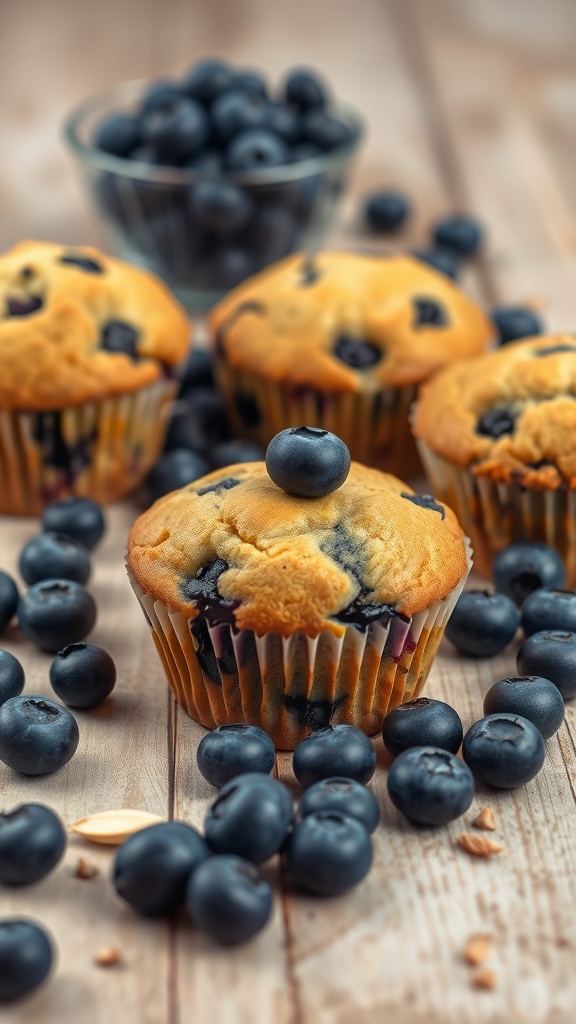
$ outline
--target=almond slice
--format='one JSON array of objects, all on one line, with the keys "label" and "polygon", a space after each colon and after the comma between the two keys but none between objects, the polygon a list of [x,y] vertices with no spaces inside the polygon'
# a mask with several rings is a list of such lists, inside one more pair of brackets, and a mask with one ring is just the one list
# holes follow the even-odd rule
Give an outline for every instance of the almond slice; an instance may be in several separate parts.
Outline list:
[{"label": "almond slice", "polygon": [[151,825],[165,821],[162,817],[145,811],[126,809],[115,809],[96,813],[76,821],[69,826],[70,830],[93,842],[111,845],[118,845],[133,834]]},{"label": "almond slice", "polygon": [[470,833],[462,833],[455,840],[461,848],[468,853],[474,856],[484,858],[489,858],[503,852],[504,847],[486,836],[482,835],[474,835]]},{"label": "almond slice", "polygon": [[478,967],[483,965],[491,956],[493,949],[493,937],[489,934],[479,934],[471,935],[466,944],[464,950],[464,955],[465,959],[469,965]]},{"label": "almond slice", "polygon": [[487,991],[491,991],[495,989],[497,985],[497,976],[495,971],[490,968],[484,968],[471,974],[470,978],[470,982],[473,987]]},{"label": "almond slice", "polygon": [[496,831],[496,823],[494,813],[492,808],[488,806],[484,806],[474,820],[472,821],[472,825],[477,828],[483,830],[492,831]]}]

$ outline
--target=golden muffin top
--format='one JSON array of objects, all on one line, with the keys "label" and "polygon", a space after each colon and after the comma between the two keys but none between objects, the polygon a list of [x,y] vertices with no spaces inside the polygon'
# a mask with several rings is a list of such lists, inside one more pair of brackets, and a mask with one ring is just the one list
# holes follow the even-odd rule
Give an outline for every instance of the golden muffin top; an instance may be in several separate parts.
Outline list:
[{"label": "golden muffin top", "polygon": [[21,242],[0,258],[0,408],[45,410],[70,406],[120,393],[134,391],[160,378],[167,368],[181,361],[187,352],[191,328],[185,312],[163,284],[151,274],[103,254],[91,247],[73,248],[42,242]]},{"label": "golden muffin top", "polygon": [[561,485],[576,488],[576,335],[556,334],[523,340],[443,371],[423,389],[415,416],[414,431],[432,450],[459,466],[472,467],[474,473],[497,481],[553,490]]},{"label": "golden muffin top", "polygon": [[385,387],[417,384],[451,361],[478,355],[487,345],[494,331],[479,307],[463,294],[447,277],[417,259],[409,257],[378,257],[344,253],[325,252],[312,258],[296,253],[239,285],[216,306],[211,318],[211,333],[216,349],[234,369],[249,371],[268,379],[332,390],[356,392],[377,391]]},{"label": "golden muffin top", "polygon": [[288,636],[300,630],[313,637],[324,629],[340,636],[350,623],[364,630],[371,622],[387,622],[393,613],[409,616],[446,597],[467,573],[467,556],[463,534],[451,510],[428,496],[417,495],[397,478],[353,462],[346,482],[332,493],[315,499],[286,494],[270,480],[264,462],[238,464],[213,473],[160,499],[136,521],[128,541],[128,568],[138,585],[155,599],[192,618],[201,613],[212,622],[227,621],[240,629],[254,630],[259,636],[270,631]]}]

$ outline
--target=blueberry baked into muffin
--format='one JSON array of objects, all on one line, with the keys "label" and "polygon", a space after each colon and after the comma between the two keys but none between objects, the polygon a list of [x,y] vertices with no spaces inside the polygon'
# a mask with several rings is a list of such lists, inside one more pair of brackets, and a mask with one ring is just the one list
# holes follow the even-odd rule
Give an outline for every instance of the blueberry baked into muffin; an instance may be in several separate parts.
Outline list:
[{"label": "blueberry baked into muffin", "polygon": [[424,388],[415,414],[414,429],[425,467],[437,497],[450,503],[473,543],[475,567],[490,576],[493,554],[516,540],[544,541],[560,552],[565,561],[571,586],[576,582],[576,337],[567,333],[520,341],[442,372]]},{"label": "blueberry baked into muffin", "polygon": [[293,255],[240,285],[215,307],[210,323],[218,377],[235,431],[265,444],[278,431],[305,421],[338,432],[357,461],[404,474],[416,459],[407,417],[418,386],[434,372],[453,361],[480,354],[489,342],[493,331],[482,311],[442,274],[411,257],[379,257],[327,252],[312,257]]},{"label": "blueberry baked into muffin", "polygon": [[[318,428],[299,427],[281,433],[290,437],[272,465],[269,448],[267,463],[272,476],[292,493],[274,483],[264,462],[242,463],[217,471],[157,501],[135,524],[129,538],[127,562],[130,580],[149,623],[171,688],[187,713],[207,727],[243,721],[265,728],[279,748],[291,749],[311,730],[332,723],[351,723],[371,735],[379,730],[387,710],[420,694],[452,608],[469,572],[467,543],[452,511],[429,496],[417,495],[397,478],[352,462],[346,482],[337,487],[345,472],[336,477],[327,493],[327,447],[334,436]],[[307,446],[309,478],[297,464],[279,472],[278,457],[289,461],[296,446]]]},{"label": "blueberry baked into muffin", "polygon": [[176,387],[174,367],[185,358],[191,331],[185,313],[160,281],[150,274],[106,256],[92,248],[73,249],[42,242],[22,242],[0,258],[0,512],[36,514],[50,501],[71,494],[106,502],[121,496],[139,483],[161,450],[167,407]]}]

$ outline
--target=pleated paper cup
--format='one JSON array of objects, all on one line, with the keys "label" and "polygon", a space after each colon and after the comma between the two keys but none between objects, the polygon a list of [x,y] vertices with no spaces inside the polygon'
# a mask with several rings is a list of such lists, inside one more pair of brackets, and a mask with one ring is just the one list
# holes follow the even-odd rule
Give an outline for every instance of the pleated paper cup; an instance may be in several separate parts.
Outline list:
[{"label": "pleated paper cup", "polygon": [[310,732],[329,724],[350,724],[371,735],[380,731],[385,713],[400,704],[416,698],[422,691],[450,614],[464,586],[471,564],[470,548],[467,541],[468,569],[463,578],[445,599],[408,618],[393,616],[386,626],[374,622],[364,631],[348,625],[340,637],[327,630],[312,638],[301,632],[287,638],[273,632],[259,636],[251,630],[238,630],[226,623],[212,624],[202,616],[190,618],[144,592],[129,573],[129,579],[146,617],[170,687],[178,702],[189,715],[208,729],[227,724],[246,722],[264,728],[279,749],[292,749]]},{"label": "pleated paper cup", "polygon": [[140,390],[58,410],[48,411],[0,410],[0,513],[37,516],[50,501],[70,496],[87,497],[104,504],[122,497],[140,484],[162,450],[166,430],[169,407],[177,388],[175,380],[162,379]]},{"label": "pleated paper cup", "polygon": [[382,469],[404,478],[422,470],[409,423],[409,413],[416,396],[416,387],[390,388],[371,393],[339,392],[267,380],[250,372],[235,370],[216,353],[215,368],[219,387],[224,397],[234,435],[249,437],[265,448],[274,435],[287,428],[302,425],[316,426],[335,433],[347,444],[353,460]]}]

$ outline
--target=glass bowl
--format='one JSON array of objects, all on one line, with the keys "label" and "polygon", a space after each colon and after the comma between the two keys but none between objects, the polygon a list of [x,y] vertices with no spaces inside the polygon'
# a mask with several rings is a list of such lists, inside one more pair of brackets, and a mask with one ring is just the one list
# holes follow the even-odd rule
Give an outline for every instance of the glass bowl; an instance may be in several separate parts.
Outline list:
[{"label": "glass bowl", "polygon": [[166,167],[117,157],[95,149],[92,143],[97,125],[108,113],[135,110],[147,83],[143,81],[131,81],[102,92],[78,105],[65,120],[64,137],[74,156],[97,215],[111,246],[124,259],[145,267],[162,277],[183,303],[191,310],[207,308],[243,279],[295,250],[312,252],[319,248],[333,219],[351,163],[363,135],[363,124],[357,112],[339,105],[334,111],[350,128],[350,142],[342,148],[292,164],[246,172],[224,172],[224,180],[234,182],[248,193],[252,211],[251,220],[238,236],[230,238],[211,236],[199,225],[189,202],[194,186],[209,175],[206,170]]}]

